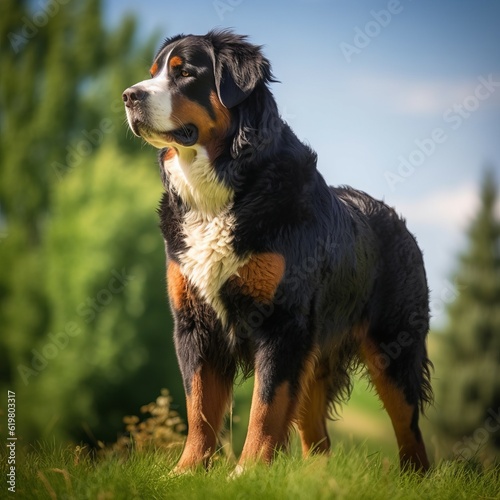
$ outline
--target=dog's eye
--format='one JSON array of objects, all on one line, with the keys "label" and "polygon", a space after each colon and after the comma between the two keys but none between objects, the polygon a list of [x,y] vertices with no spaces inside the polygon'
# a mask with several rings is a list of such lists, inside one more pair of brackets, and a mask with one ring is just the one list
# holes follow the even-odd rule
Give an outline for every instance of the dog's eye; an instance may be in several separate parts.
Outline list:
[{"label": "dog's eye", "polygon": [[180,73],[181,76],[184,77],[188,77],[192,75],[188,72],[189,71],[184,70],[183,69]]}]

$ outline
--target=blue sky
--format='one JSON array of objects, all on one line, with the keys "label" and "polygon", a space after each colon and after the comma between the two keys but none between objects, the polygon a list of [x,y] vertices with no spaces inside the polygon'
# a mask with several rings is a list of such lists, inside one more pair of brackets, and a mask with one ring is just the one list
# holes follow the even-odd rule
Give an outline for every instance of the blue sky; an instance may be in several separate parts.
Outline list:
[{"label": "blue sky", "polygon": [[[379,1],[319,0],[257,1],[243,0],[164,1],[106,0],[104,5],[107,22],[114,25],[126,11],[138,15],[141,34],[145,36],[156,30],[163,37],[179,33],[201,34],[218,27],[231,28],[250,37],[251,42],[262,44],[280,84],[273,84],[272,89],[283,115],[299,137],[319,152],[318,168],[331,185],[349,184],[387,202],[404,215],[423,249],[428,272],[435,326],[444,321],[443,306],[453,298],[453,283],[448,281],[464,243],[464,230],[477,206],[477,188],[485,165],[492,165],[500,176],[500,2],[493,0],[385,0]],[[145,64],[145,75],[137,75],[137,80],[145,78],[149,64]]]}]

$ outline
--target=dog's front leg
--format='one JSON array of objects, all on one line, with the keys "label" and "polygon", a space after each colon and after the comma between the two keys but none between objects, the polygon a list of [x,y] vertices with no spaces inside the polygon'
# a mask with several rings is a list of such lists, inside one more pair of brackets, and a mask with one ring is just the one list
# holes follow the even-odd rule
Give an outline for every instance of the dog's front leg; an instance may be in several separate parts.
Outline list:
[{"label": "dog's front leg", "polygon": [[232,378],[223,377],[207,364],[202,364],[192,375],[190,381],[186,388],[186,394],[188,429],[188,435],[182,455],[176,468],[177,472],[201,465],[208,466],[210,458],[216,451],[218,434],[222,425],[224,415],[226,411],[231,393]]},{"label": "dog's front leg", "polygon": [[179,472],[201,465],[208,466],[210,458],[216,450],[218,434],[222,425],[224,415],[229,404],[236,365],[227,352],[228,347],[226,338],[223,333],[221,323],[217,319],[214,310],[203,302],[191,288],[175,262],[170,262],[168,268],[168,290],[175,319],[174,337],[177,357],[183,380],[186,397],[188,433],[184,449],[175,471]]},{"label": "dog's front leg", "polygon": [[262,381],[257,373],[255,380],[247,438],[239,461],[240,465],[250,462],[263,461],[268,464],[272,461],[275,451],[287,443],[289,428],[296,405],[296,402],[290,391],[290,386],[288,382],[284,382],[275,388],[272,398],[268,401],[262,394]]},{"label": "dog's front leg", "polygon": [[309,342],[307,331],[289,318],[276,307],[275,313],[266,323],[264,332],[256,334],[259,338],[255,362],[255,379],[248,431],[239,463],[240,467],[249,462],[262,461],[268,464],[272,461],[275,451],[287,445],[290,428],[297,412],[300,391],[310,350],[307,346]]}]

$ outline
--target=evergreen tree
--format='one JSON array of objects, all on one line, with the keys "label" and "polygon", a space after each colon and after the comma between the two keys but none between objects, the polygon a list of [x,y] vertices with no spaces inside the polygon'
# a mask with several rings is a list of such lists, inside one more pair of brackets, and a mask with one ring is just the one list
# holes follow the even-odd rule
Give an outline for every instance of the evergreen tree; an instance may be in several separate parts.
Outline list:
[{"label": "evergreen tree", "polygon": [[[99,4],[98,0],[88,0],[83,7],[57,6],[54,11],[41,3],[32,12],[27,1],[5,0],[0,5],[0,49],[2,53],[2,65],[0,84],[0,214],[6,236],[0,248],[2,271],[0,278],[0,322],[6,333],[2,336],[10,355],[9,371],[5,374],[8,380],[14,380],[13,369],[34,340],[44,335],[50,322],[50,313],[43,287],[43,268],[41,252],[44,229],[50,209],[51,188],[56,180],[51,163],[65,158],[65,145],[69,144],[76,132],[82,125],[89,126],[92,122],[82,123],[81,114],[77,112],[81,95],[81,83],[88,73],[77,57],[79,44],[84,42],[79,32],[73,31],[73,26],[95,24],[95,20],[88,16],[88,5]],[[101,43],[97,35],[96,42]]]},{"label": "evergreen tree", "polygon": [[[154,213],[161,188],[153,152],[132,139],[125,122],[121,92],[147,71],[158,36],[139,44],[134,18],[126,17],[113,31],[103,25],[100,0],[36,3],[19,0],[1,0],[0,5],[0,311],[0,390],[16,390],[19,427],[26,442],[48,434],[80,440],[84,426],[99,439],[114,437],[121,429],[121,417],[153,399],[165,385],[180,399],[181,391],[170,336],[171,324],[165,292],[163,244]],[[124,272],[134,276],[134,280],[110,281]]]},{"label": "evergreen tree", "polygon": [[444,333],[440,369],[439,425],[448,435],[457,441],[453,447],[453,453],[469,459],[476,453],[482,453],[490,447],[500,449],[500,222],[496,216],[497,188],[492,171],[487,171],[482,184],[480,208],[468,231],[468,248],[461,258],[455,281],[460,285],[458,297],[449,307],[449,323]]},{"label": "evergreen tree", "polygon": [[47,294],[51,310],[51,324],[45,335],[34,344],[19,373],[22,394],[20,414],[29,412],[28,403],[38,409],[30,418],[30,436],[34,438],[48,432],[61,438],[114,440],[123,427],[122,420],[125,415],[137,412],[139,407],[157,397],[163,387],[169,387],[177,403],[183,399],[172,342],[172,325],[166,295],[164,272],[164,245],[158,227],[155,211],[162,187],[152,158],[132,158],[118,151],[111,136],[105,139],[100,150],[81,166],[76,168],[55,187],[52,206],[53,214],[46,230],[45,258]]}]

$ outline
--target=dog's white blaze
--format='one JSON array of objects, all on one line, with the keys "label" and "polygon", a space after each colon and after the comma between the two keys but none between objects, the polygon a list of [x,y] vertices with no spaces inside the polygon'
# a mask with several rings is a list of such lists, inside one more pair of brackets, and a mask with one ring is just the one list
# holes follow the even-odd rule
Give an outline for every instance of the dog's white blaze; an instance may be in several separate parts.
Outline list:
[{"label": "dog's white blaze", "polygon": [[172,107],[171,95],[168,89],[169,80],[168,75],[168,62],[172,51],[167,55],[163,68],[153,78],[142,81],[134,85],[143,89],[148,92],[147,105],[146,109],[148,125],[152,128],[161,131],[178,128],[181,124],[177,123],[171,119]]}]

